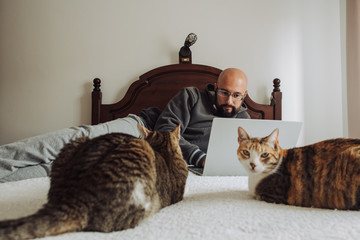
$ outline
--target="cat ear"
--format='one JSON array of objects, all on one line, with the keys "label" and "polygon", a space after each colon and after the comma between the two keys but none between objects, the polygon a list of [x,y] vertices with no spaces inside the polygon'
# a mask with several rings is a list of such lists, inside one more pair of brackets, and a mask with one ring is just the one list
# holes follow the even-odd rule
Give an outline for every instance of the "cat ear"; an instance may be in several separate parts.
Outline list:
[{"label": "cat ear", "polygon": [[279,133],[279,129],[277,128],[267,137],[267,141],[272,144],[274,145],[278,145],[279,141],[278,139]]},{"label": "cat ear", "polygon": [[146,128],[143,126],[139,124],[137,124],[138,129],[140,134],[140,138],[145,139],[146,139],[151,131]]},{"label": "cat ear", "polygon": [[181,125],[180,124],[176,126],[172,132],[176,134],[179,140],[180,138],[180,127]]},{"label": "cat ear", "polygon": [[241,127],[238,127],[238,141],[239,143],[244,140],[249,140],[250,138],[249,134]]}]

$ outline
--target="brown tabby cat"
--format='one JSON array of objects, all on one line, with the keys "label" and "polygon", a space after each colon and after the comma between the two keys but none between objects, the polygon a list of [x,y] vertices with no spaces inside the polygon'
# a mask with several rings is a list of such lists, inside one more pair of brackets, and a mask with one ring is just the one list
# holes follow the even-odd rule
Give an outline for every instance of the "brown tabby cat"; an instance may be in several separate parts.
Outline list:
[{"label": "brown tabby cat", "polygon": [[124,134],[116,133],[107,134],[93,139],[80,138],[66,145],[62,150],[53,165],[50,188],[48,195],[48,202],[38,212],[33,215],[19,219],[0,222],[0,239],[23,239],[36,238],[76,231],[95,231],[108,232],[121,230],[137,226],[141,220],[164,207],[182,200],[188,171],[179,146],[180,132],[180,125],[171,132],[152,132],[140,126],[139,131],[145,140]]},{"label": "brown tabby cat", "polygon": [[247,171],[249,176],[249,191],[253,193],[257,199],[263,200],[267,202],[279,203],[307,207],[313,207],[335,209],[340,209],[359,210],[360,206],[360,139],[336,139],[328,140],[302,147],[289,149],[282,149],[279,145],[278,136],[280,132],[276,128],[269,136],[262,138],[251,138],[243,128],[238,127],[238,138],[239,146],[237,152],[239,160]]}]

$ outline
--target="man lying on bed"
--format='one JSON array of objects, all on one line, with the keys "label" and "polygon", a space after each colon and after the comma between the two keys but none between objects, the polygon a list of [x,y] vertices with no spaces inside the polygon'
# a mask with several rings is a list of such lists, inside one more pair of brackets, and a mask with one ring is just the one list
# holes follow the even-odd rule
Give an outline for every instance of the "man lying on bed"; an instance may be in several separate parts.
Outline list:
[{"label": "man lying on bed", "polygon": [[126,118],[118,119],[105,123],[92,126],[88,125],[69,128],[26,139],[6,145],[0,146],[0,182],[15,181],[30,178],[41,177],[50,175],[52,161],[54,160],[63,146],[71,140],[81,136],[87,136],[91,138],[111,132],[121,132],[140,137],[137,128],[138,123],[147,127],[153,130],[165,131],[172,130],[176,125],[181,124],[181,138],[180,143],[183,153],[184,158],[188,164],[200,167],[204,165],[212,121],[213,117],[250,118],[243,100],[247,94],[247,79],[245,73],[238,69],[230,68],[223,71],[219,76],[217,83],[207,85],[203,91],[193,87],[188,87],[180,90],[178,94],[172,98],[162,112],[158,109],[154,108],[144,109],[139,116],[130,113]]}]

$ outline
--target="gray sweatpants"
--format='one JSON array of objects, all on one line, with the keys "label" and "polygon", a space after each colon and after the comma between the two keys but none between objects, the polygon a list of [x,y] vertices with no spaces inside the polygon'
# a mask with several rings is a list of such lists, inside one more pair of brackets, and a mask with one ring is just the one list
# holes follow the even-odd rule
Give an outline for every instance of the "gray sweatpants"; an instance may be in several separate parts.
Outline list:
[{"label": "gray sweatpants", "polygon": [[139,138],[139,134],[137,124],[144,125],[142,119],[135,115],[131,114],[124,118],[121,118],[101,124],[95,125],[85,125],[63,129],[29,138],[12,143],[0,146],[0,182],[16,181],[31,178],[42,177],[50,175],[52,163],[55,159],[62,148],[72,140],[82,136],[86,136],[92,138],[105,134],[115,132],[120,132],[129,134]]}]

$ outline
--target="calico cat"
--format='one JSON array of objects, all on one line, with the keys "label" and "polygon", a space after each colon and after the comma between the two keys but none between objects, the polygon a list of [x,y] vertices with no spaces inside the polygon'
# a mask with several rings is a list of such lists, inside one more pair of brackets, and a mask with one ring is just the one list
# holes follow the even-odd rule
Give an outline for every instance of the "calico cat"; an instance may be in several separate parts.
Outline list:
[{"label": "calico cat", "polygon": [[360,206],[360,139],[344,139],[342,138],[327,140],[303,147],[288,149],[282,149],[279,145],[279,130],[275,129],[269,136],[262,138],[251,138],[243,128],[238,127],[238,138],[239,146],[237,150],[237,155],[240,162],[249,174],[249,191],[254,194],[256,198],[267,202],[278,203],[307,207],[312,207],[332,209],[353,210],[359,210]]},{"label": "calico cat", "polygon": [[19,219],[0,222],[0,239],[22,239],[37,238],[70,232],[81,231],[90,231],[111,232],[135,227],[146,217],[169,205],[181,201],[183,197],[188,171],[179,146],[180,132],[180,124],[171,132],[152,132],[139,125],[138,127],[143,139],[120,133],[112,133],[100,136],[94,139],[80,138],[66,145],[61,151],[53,165],[50,188],[48,194],[48,201],[38,212],[33,215]]}]

